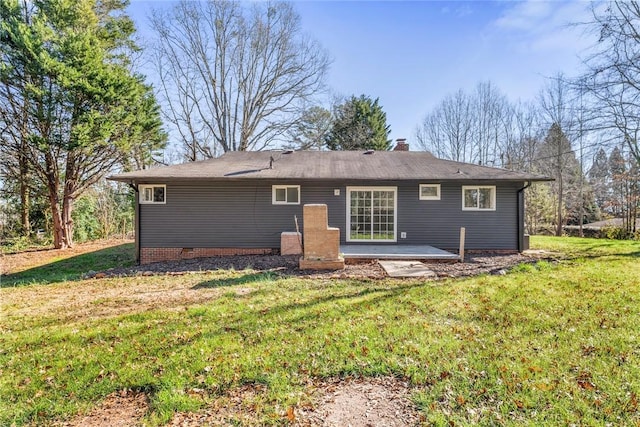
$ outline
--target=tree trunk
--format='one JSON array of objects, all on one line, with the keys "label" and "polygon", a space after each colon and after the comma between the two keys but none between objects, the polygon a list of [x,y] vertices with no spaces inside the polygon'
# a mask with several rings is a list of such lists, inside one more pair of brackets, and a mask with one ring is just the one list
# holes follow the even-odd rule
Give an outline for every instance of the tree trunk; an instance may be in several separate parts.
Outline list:
[{"label": "tree trunk", "polygon": [[563,202],[562,204],[563,198],[563,178],[561,172],[558,179],[558,198],[557,215],[556,236],[563,236],[563,219],[562,210]]},{"label": "tree trunk", "polygon": [[21,159],[20,170],[20,199],[21,225],[22,231],[24,236],[29,236],[31,233],[31,227],[29,215],[30,211],[30,206],[29,187],[27,183],[28,175],[26,171],[23,167],[22,161]]},{"label": "tree trunk", "polygon": [[66,196],[64,197],[61,210],[60,207],[58,197],[53,195],[50,190],[49,195],[52,215],[53,229],[54,247],[57,249],[64,249],[73,247],[73,222],[71,216],[73,205],[73,198]]},{"label": "tree trunk", "polygon": [[52,216],[53,234],[53,240],[54,248],[59,249],[65,249],[69,247],[67,228],[65,224],[65,207],[66,202],[62,204],[62,211],[61,208],[59,193],[59,179],[54,159],[49,153],[45,156],[47,175],[47,187],[50,207]]},{"label": "tree trunk", "polygon": [[64,232],[67,244],[67,247],[73,247],[73,220],[71,215],[73,208],[75,190],[77,189],[77,183],[78,171],[75,153],[69,152],[67,156],[62,209],[62,216]]},{"label": "tree trunk", "polygon": [[28,110],[25,105],[23,109],[22,125],[20,131],[20,148],[18,153],[20,189],[20,198],[21,224],[23,235],[28,237],[31,233],[31,227],[29,215],[30,211],[29,176],[29,166],[27,154],[28,147],[27,142],[27,114]]},{"label": "tree trunk", "polygon": [[63,204],[62,215],[64,235],[66,240],[67,247],[73,247],[73,222],[71,214],[72,214],[73,204],[74,199],[66,193],[63,199]]},{"label": "tree trunk", "polygon": [[50,186],[49,189],[49,197],[52,216],[53,232],[53,240],[54,248],[59,249],[66,249],[68,246],[66,240],[63,218],[60,209],[57,193],[57,189]]}]

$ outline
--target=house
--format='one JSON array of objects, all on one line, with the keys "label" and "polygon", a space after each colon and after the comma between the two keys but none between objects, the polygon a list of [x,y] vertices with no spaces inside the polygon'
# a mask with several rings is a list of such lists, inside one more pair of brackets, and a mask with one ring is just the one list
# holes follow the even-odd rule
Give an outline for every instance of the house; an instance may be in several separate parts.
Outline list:
[{"label": "house", "polygon": [[444,249],[458,248],[460,227],[466,227],[466,249],[473,250],[523,251],[524,247],[523,192],[530,183],[548,179],[537,175],[440,159],[427,152],[410,152],[400,139],[395,151],[289,151],[229,152],[218,158],[183,164],[122,173],[108,178],[129,184],[137,191],[136,218],[136,244],[140,263],[195,257],[238,254],[265,254],[279,251],[281,232],[296,230],[295,218],[301,225],[303,204],[327,204],[329,225],[340,229],[340,244],[429,245]]}]

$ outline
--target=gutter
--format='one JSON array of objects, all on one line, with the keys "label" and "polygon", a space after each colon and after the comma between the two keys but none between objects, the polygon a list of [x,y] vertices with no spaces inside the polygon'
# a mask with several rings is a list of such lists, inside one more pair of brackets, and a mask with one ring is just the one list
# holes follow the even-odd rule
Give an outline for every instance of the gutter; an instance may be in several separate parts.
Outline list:
[{"label": "gutter", "polygon": [[134,229],[135,245],[135,251],[136,261],[139,265],[140,261],[141,250],[140,245],[140,226],[141,222],[140,217],[140,206],[138,201],[139,199],[139,190],[138,185],[135,184],[135,181],[131,180],[133,181],[128,182],[129,187],[133,189],[135,193],[134,200],[134,221],[135,225]]},{"label": "gutter", "polygon": [[524,191],[532,185],[532,181],[528,181],[525,186],[517,190],[517,214],[518,246],[518,252],[523,252],[524,248]]}]

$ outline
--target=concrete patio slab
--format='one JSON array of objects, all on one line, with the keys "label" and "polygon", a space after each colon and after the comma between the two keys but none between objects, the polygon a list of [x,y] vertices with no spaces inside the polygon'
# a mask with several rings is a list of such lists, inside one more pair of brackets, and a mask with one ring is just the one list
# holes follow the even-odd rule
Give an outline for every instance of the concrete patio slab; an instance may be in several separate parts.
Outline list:
[{"label": "concrete patio slab", "polygon": [[422,260],[424,259],[439,260],[459,260],[459,255],[428,245],[383,245],[369,244],[365,245],[345,244],[340,246],[340,251],[345,259],[355,259],[359,258],[370,259]]},{"label": "concrete patio slab", "polygon": [[379,263],[390,277],[398,278],[417,277],[436,278],[437,276],[435,272],[429,269],[427,265],[418,261],[408,261],[386,260],[380,260]]}]

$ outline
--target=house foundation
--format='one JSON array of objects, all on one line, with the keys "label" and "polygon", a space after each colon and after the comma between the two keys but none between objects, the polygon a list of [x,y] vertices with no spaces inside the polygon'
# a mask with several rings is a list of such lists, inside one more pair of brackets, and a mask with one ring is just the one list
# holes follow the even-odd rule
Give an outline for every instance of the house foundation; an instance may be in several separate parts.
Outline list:
[{"label": "house foundation", "polygon": [[277,253],[277,249],[267,248],[141,248],[140,253],[140,264],[147,264],[155,262],[170,261],[208,257],[221,256],[246,255],[267,255]]}]

